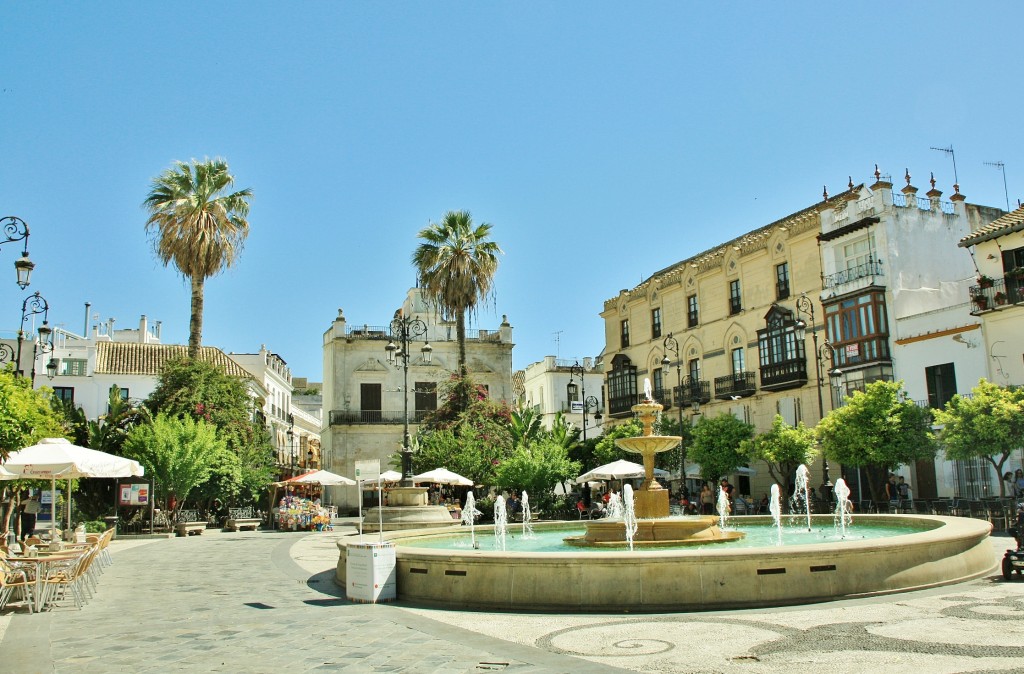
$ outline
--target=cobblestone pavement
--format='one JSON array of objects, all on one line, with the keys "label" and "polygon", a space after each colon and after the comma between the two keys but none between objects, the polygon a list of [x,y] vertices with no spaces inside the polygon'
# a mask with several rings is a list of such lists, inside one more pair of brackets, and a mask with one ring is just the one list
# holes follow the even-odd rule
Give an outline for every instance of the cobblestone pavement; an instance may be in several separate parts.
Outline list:
[{"label": "cobblestone pavement", "polygon": [[[995,576],[935,590],[801,607],[678,614],[566,615],[445,611],[398,605],[359,605],[346,603],[333,581],[337,537],[344,534],[208,533],[196,538],[114,542],[114,564],[102,575],[98,594],[82,611],[69,606],[31,616],[22,608],[6,609],[0,617],[0,672],[282,672],[331,671],[372,672],[589,672],[793,672],[804,666],[839,674],[911,665],[921,672],[1024,672],[1024,583],[1006,583]],[[1010,539],[993,538],[993,559],[1000,558]]]}]

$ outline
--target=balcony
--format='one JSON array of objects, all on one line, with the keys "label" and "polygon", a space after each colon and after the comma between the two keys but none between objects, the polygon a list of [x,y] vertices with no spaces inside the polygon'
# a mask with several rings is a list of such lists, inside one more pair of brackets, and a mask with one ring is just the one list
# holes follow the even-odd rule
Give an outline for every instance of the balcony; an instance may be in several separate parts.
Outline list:
[{"label": "balcony", "polygon": [[706,404],[710,401],[711,397],[710,392],[710,382],[702,380],[689,380],[680,387],[675,387],[675,398],[679,407],[685,407],[692,406],[693,403]]},{"label": "balcony", "polygon": [[999,310],[1010,306],[1024,304],[1024,276],[1015,273],[1014,275],[996,279],[983,278],[981,284],[970,288],[969,293],[972,304],[972,314],[976,315],[990,311]]},{"label": "balcony", "polygon": [[806,364],[806,358],[799,358],[762,365],[760,370],[761,386],[762,390],[775,391],[800,387],[806,384],[808,380]]},{"label": "balcony", "polygon": [[657,388],[652,391],[652,397],[656,403],[657,402],[663,405],[666,410],[672,407],[672,399],[670,390],[661,388]]},{"label": "balcony", "polygon": [[722,377],[715,377],[715,398],[722,400],[727,400],[750,396],[756,393],[755,377],[756,373],[747,371],[743,371]]},{"label": "balcony", "polygon": [[[385,425],[404,424],[405,414],[401,411],[359,410],[355,411],[341,410],[329,410],[329,426],[348,425]],[[419,410],[415,411],[409,410],[409,422],[413,424],[421,423],[433,411],[427,410]]]},{"label": "balcony", "polygon": [[824,289],[832,288],[864,278],[879,276],[884,276],[881,260],[869,258],[867,262],[861,264],[850,268],[824,277],[823,282]]}]

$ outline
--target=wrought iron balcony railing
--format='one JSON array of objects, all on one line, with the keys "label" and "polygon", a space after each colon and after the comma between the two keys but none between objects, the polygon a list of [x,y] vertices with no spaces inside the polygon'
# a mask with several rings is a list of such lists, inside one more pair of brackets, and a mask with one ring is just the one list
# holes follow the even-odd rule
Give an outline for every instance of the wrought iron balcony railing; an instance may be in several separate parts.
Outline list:
[{"label": "wrought iron balcony railing", "polygon": [[823,285],[826,289],[831,288],[871,276],[884,276],[882,264],[881,260],[869,258],[867,262],[861,264],[835,273],[824,277]]},{"label": "wrought iron balcony railing", "polygon": [[715,377],[715,398],[725,400],[750,396],[756,393],[756,388],[755,379],[756,373],[748,371],[744,371],[721,377]]},{"label": "wrought iron balcony railing", "polygon": [[[360,410],[353,411],[347,410],[329,410],[329,426],[348,425],[403,424],[405,420],[404,413],[400,411]],[[409,410],[409,423],[420,423],[433,411],[425,410],[419,410],[415,411]]]},{"label": "wrought iron balcony railing", "polygon": [[800,358],[777,362],[761,366],[760,370],[761,386],[762,390],[781,390],[803,386],[808,380],[806,358]]}]

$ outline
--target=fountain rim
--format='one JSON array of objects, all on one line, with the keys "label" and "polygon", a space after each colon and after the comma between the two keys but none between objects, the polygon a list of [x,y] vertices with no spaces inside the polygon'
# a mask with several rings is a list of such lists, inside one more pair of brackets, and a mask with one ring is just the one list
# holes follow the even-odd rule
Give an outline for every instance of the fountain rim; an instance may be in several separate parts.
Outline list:
[{"label": "fountain rim", "polygon": [[[956,517],[910,514],[862,514],[856,516],[857,521],[868,523],[916,522],[922,525],[920,530],[881,538],[813,543],[785,546],[766,546],[737,548],[722,544],[699,548],[683,547],[654,549],[588,551],[584,548],[555,552],[541,552],[519,551],[512,549],[500,550],[440,548],[424,548],[402,545],[400,540],[409,538],[467,536],[470,532],[445,528],[416,529],[385,532],[385,540],[394,543],[404,557],[411,556],[434,559],[456,557],[460,559],[494,559],[505,558],[549,560],[584,559],[595,562],[628,559],[642,560],[675,559],[680,557],[723,558],[764,555],[788,557],[822,553],[839,549],[845,552],[869,552],[892,548],[894,540],[904,544],[923,544],[931,540],[947,540],[951,538],[985,538],[992,532],[992,525],[986,521]],[[571,520],[558,521],[535,521],[531,523],[535,530],[552,529],[579,529],[579,523]],[[730,521],[755,524],[772,524],[771,515],[733,516]],[[833,515],[812,515],[812,523],[833,523]],[[477,532],[492,532],[494,525],[476,525]],[[339,549],[357,541],[342,539],[337,542]],[[513,525],[509,525],[509,534],[513,533]],[[923,526],[932,522],[935,526]]]}]

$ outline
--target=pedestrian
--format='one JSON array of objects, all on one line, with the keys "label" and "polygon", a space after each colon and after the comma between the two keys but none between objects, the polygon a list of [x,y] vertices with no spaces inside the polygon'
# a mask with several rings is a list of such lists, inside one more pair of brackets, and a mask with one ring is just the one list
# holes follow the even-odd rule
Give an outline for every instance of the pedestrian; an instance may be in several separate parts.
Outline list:
[{"label": "pedestrian", "polygon": [[37,516],[40,510],[40,504],[37,498],[31,494],[26,490],[22,494],[22,499],[20,507],[19,505],[21,530],[21,541],[33,535],[35,529]]},{"label": "pedestrian", "polygon": [[1024,497],[1024,470],[1018,468],[1015,472],[1014,478],[1015,494],[1014,494],[1016,498]]},{"label": "pedestrian", "polygon": [[701,514],[706,515],[710,515],[714,514],[714,506],[715,498],[710,486],[707,482],[705,482],[700,493],[700,500]]},{"label": "pedestrian", "polygon": [[898,502],[899,497],[896,479],[896,474],[890,473],[887,481],[885,484],[885,488],[887,500],[894,505]]},{"label": "pedestrian", "polygon": [[899,500],[905,503],[911,500],[911,491],[910,485],[906,482],[904,477],[900,476],[898,479],[897,488],[897,492]]},{"label": "pedestrian", "polygon": [[1015,494],[1015,489],[1013,473],[1008,470],[1003,476],[1002,480],[1003,484],[1003,488],[1002,495],[1008,497],[1013,497]]}]

